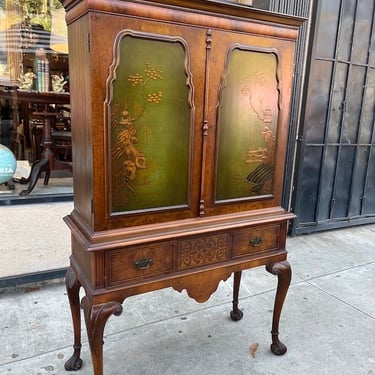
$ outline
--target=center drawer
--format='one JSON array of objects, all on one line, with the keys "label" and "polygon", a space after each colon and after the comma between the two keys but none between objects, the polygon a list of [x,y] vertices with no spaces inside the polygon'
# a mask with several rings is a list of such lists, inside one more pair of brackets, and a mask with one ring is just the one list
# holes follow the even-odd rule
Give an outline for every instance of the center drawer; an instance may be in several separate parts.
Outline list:
[{"label": "center drawer", "polygon": [[163,243],[132,247],[110,251],[106,253],[106,261],[107,277],[106,286],[112,286],[130,280],[142,279],[143,278],[157,276],[157,275],[170,272],[173,268],[173,258],[174,242],[163,242]]}]

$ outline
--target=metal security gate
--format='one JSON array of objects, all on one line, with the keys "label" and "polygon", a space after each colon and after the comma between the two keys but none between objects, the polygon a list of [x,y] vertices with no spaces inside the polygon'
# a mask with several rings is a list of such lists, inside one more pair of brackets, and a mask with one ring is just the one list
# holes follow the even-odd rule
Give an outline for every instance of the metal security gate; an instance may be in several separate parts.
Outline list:
[{"label": "metal security gate", "polygon": [[374,0],[319,0],[316,9],[316,21],[311,34],[314,38],[312,46],[308,78],[300,122],[292,209],[298,216],[292,226],[292,234],[297,234],[365,223],[375,222],[375,118],[374,114],[375,100],[375,33],[374,20],[375,7]]}]

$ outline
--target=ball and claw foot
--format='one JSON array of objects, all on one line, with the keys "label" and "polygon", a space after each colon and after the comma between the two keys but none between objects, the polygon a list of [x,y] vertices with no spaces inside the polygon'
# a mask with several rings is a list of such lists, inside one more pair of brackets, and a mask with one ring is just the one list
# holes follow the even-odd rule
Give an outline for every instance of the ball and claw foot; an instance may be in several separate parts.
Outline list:
[{"label": "ball and claw foot", "polygon": [[271,350],[273,354],[279,356],[283,355],[287,352],[287,348],[278,338],[278,334],[273,334],[272,332],[273,340],[273,341],[270,347]]},{"label": "ball and claw foot", "polygon": [[237,308],[236,310],[233,310],[230,312],[230,316],[233,321],[239,321],[243,318],[243,314],[242,310],[241,310]]},{"label": "ball and claw foot", "polygon": [[66,371],[75,371],[79,370],[82,366],[82,359],[74,354],[73,354],[71,358],[67,361],[66,360],[65,367],[64,365]]}]

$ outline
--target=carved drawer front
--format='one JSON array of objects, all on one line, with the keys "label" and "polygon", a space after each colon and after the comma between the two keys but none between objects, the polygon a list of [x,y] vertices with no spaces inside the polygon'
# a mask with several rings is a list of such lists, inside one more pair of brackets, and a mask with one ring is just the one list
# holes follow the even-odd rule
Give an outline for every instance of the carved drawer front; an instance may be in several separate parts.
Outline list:
[{"label": "carved drawer front", "polygon": [[129,280],[140,279],[154,276],[172,271],[173,267],[173,256],[174,242],[166,242],[168,243],[152,244],[139,247],[127,248],[108,252],[106,261],[107,265],[107,286],[118,284]]},{"label": "carved drawer front", "polygon": [[280,224],[272,224],[274,225],[260,226],[246,229],[234,232],[233,235],[233,257],[238,257],[245,256],[250,254],[259,252],[276,250],[279,248]]},{"label": "carved drawer front", "polygon": [[204,236],[192,239],[183,240],[179,241],[178,246],[177,268],[180,270],[189,269],[195,267],[213,264],[215,263],[222,262],[229,259],[230,255],[230,233],[223,233],[221,234],[217,234],[210,236]]}]

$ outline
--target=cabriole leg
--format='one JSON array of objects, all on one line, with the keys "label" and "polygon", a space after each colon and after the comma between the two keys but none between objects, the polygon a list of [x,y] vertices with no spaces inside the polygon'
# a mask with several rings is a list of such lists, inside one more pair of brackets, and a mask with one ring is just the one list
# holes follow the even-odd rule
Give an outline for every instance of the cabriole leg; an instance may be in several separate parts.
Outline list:
[{"label": "cabriole leg", "polygon": [[75,371],[80,369],[82,365],[82,361],[80,357],[81,345],[81,321],[80,308],[79,293],[81,285],[72,268],[68,268],[65,280],[67,293],[69,300],[73,324],[74,334],[74,351],[72,356],[65,364],[65,369],[68,371]]},{"label": "cabriole leg", "polygon": [[113,301],[97,305],[93,305],[90,299],[87,296],[82,299],[82,303],[84,311],[86,326],[89,342],[93,366],[93,375],[103,375],[103,336],[105,325],[109,317],[113,314],[119,316],[122,312],[122,306],[119,302]]},{"label": "cabriole leg", "polygon": [[235,321],[237,321],[241,320],[243,316],[243,312],[238,308],[239,298],[239,290],[241,281],[242,271],[238,271],[240,272],[234,272],[234,276],[233,297],[233,302],[232,300],[233,309],[230,314],[231,319]]},{"label": "cabriole leg", "polygon": [[279,323],[281,312],[286,295],[291,281],[291,269],[290,265],[287,261],[284,261],[266,266],[267,271],[273,274],[278,276],[278,283],[274,306],[272,328],[271,335],[272,333],[272,338],[271,351],[276,355],[282,355],[286,353],[287,347],[280,341],[278,337],[279,333]]}]

